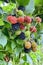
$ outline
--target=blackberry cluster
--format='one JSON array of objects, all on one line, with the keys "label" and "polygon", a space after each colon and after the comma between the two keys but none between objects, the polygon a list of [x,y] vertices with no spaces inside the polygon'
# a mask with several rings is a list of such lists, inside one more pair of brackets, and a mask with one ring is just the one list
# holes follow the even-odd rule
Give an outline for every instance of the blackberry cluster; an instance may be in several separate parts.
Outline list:
[{"label": "blackberry cluster", "polygon": [[[34,39],[34,36],[31,36],[31,33],[34,33],[37,32],[36,24],[34,26],[33,25],[31,25],[33,22],[32,21],[38,22],[37,23],[40,23],[41,22],[41,18],[38,17],[35,17],[35,21],[34,18],[32,19],[30,16],[25,16],[23,12],[25,10],[25,7],[24,6],[20,6],[18,7],[18,10],[16,10],[17,11],[17,16],[16,15],[12,15],[7,17],[7,19],[12,24],[12,29],[14,32],[15,33],[15,38],[14,38],[17,43],[21,43],[21,41],[24,41],[22,42],[24,44],[24,50],[27,53],[30,52],[32,50],[34,52],[37,50],[37,45],[36,42],[34,42],[33,40],[38,41],[36,39]],[[20,42],[17,42],[16,39],[18,40],[19,38]],[[31,38],[33,39],[31,40]],[[22,10],[22,11],[21,10]],[[24,42],[25,41],[25,42]],[[25,43],[25,44],[24,43]]]}]

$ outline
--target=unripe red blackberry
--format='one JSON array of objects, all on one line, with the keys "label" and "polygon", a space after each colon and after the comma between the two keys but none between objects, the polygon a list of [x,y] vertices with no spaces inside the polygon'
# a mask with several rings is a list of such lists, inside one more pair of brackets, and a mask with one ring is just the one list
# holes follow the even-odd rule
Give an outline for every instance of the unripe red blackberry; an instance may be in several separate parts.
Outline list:
[{"label": "unripe red blackberry", "polygon": [[35,18],[36,22],[40,23],[42,20],[40,17],[37,17]]},{"label": "unripe red blackberry", "polygon": [[17,18],[14,16],[8,16],[7,19],[11,24],[16,24],[17,22]]},{"label": "unripe red blackberry", "polygon": [[22,24],[20,24],[20,29],[23,30],[25,29],[25,26]]},{"label": "unripe red blackberry", "polygon": [[24,23],[24,17],[20,17],[16,19],[18,20],[17,21],[20,23]]},{"label": "unripe red blackberry", "polygon": [[32,32],[36,32],[37,30],[35,26],[31,26],[33,27],[30,27],[30,31]]},{"label": "unripe red blackberry", "polygon": [[31,23],[32,21],[32,20],[29,16],[25,16],[24,19],[25,22],[27,23]]}]

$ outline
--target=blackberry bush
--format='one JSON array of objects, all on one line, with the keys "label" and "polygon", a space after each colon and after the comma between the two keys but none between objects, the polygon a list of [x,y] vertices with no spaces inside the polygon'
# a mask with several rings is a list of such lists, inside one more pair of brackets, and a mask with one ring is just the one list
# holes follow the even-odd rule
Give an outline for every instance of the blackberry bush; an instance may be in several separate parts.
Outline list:
[{"label": "blackberry bush", "polygon": [[[21,65],[19,64],[23,65],[21,64],[27,65],[28,64],[29,65],[29,54],[35,52],[37,52],[38,48],[38,46],[37,48],[38,44],[35,40],[36,38],[38,42],[40,32],[41,30],[41,23],[42,19],[40,17],[32,16],[28,14],[28,16],[25,12],[25,5],[26,7],[29,3],[29,0],[26,1],[26,0],[25,1],[25,3],[23,0],[19,1],[21,0],[15,0],[15,2],[16,3],[11,3],[14,2],[13,0],[12,1],[8,0],[10,1],[6,0],[5,1],[5,2],[9,3],[5,6],[6,5],[2,6],[1,5],[2,9],[1,12],[2,10],[0,17],[0,60],[2,60],[4,64],[2,65],[9,65],[7,64],[12,65],[18,65],[16,64]],[[2,1],[3,3],[4,1],[4,0]],[[22,64],[21,62],[22,60]],[[22,4],[23,3],[25,4]]]}]

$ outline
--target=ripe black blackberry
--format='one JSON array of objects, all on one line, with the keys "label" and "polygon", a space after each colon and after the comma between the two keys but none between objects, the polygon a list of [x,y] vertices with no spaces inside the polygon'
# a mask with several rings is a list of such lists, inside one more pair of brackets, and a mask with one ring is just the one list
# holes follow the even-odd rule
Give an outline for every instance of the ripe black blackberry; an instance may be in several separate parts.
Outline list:
[{"label": "ripe black blackberry", "polygon": [[29,53],[31,50],[31,48],[27,49],[24,47],[24,51],[25,53]]},{"label": "ripe black blackberry", "polygon": [[20,24],[18,23],[14,24],[12,24],[12,30],[16,30],[15,31],[19,29]]},{"label": "ripe black blackberry", "polygon": [[24,11],[25,9],[25,7],[24,6],[20,6],[19,5],[18,10],[20,10]]},{"label": "ripe black blackberry", "polygon": [[37,39],[33,39],[35,40],[36,43],[37,41]]},{"label": "ripe black blackberry", "polygon": [[0,29],[4,28],[2,27],[4,26],[0,26]]},{"label": "ripe black blackberry", "polygon": [[3,0],[7,3],[9,3],[9,0]]},{"label": "ripe black blackberry", "polygon": [[21,32],[21,34],[19,36],[20,39],[24,40],[25,39],[25,35],[24,32]]},{"label": "ripe black blackberry", "polygon": [[10,0],[13,2],[11,3],[16,3],[16,0]]},{"label": "ripe black blackberry", "polygon": [[11,15],[14,16],[16,16],[16,14]]}]

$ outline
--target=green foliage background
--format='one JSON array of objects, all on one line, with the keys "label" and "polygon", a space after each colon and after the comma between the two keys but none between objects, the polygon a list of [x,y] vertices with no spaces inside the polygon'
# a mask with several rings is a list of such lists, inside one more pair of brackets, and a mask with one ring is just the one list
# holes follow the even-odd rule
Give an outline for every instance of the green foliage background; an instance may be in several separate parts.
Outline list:
[{"label": "green foliage background", "polygon": [[[2,31],[0,30],[0,65],[32,65],[33,64],[33,65],[42,65],[43,64],[43,44],[41,44],[41,42],[39,41],[40,44],[38,45],[38,51],[34,53],[32,51],[29,54],[26,54],[23,52],[23,53],[21,53],[21,58],[19,59],[19,54],[22,51],[22,47],[18,46],[18,44],[17,44],[17,48],[15,50],[13,50],[16,47],[16,42],[15,41],[13,42],[13,40],[10,41],[8,41],[8,39],[10,40],[9,38],[9,35],[12,40],[14,38],[11,36],[9,34],[12,34],[8,32],[8,29],[5,28],[5,31],[3,31],[4,30],[4,27]],[[43,19],[43,15],[42,14],[43,14],[43,0],[32,0],[31,2],[30,0],[16,0],[17,1],[17,5],[19,4],[19,5],[22,5],[25,6],[25,12],[24,13],[31,16],[37,16],[37,15],[40,15],[40,17]],[[4,0],[0,0],[0,7],[2,7],[2,9],[0,8],[0,26],[2,26],[3,25],[4,26],[5,25],[5,27],[10,28],[11,27],[11,24],[6,22],[4,23],[3,20],[6,21],[6,16],[11,13],[13,14],[13,11],[12,10],[14,10],[16,8],[16,3],[12,3],[13,0],[12,1],[10,0],[9,4],[6,6],[3,5],[3,6],[1,6],[1,4],[3,4]],[[12,57],[13,56],[13,59],[12,60],[10,59],[10,61],[9,62],[5,62],[3,58],[5,56],[5,54],[11,53],[11,56],[10,57]],[[23,41],[20,40],[20,41],[18,40],[18,43],[21,44]],[[42,30],[43,30],[43,21],[42,21],[42,24],[41,24],[42,26],[41,27]],[[14,54],[13,52],[15,52]],[[24,1],[25,1],[25,4]],[[26,9],[27,6],[27,9]],[[31,7],[29,8],[29,7]],[[6,9],[8,9],[6,10]],[[42,33],[43,34],[43,32]],[[15,36],[16,37],[16,35]],[[8,36],[6,37],[6,36]],[[3,53],[5,53],[3,54]],[[34,3],[33,2],[34,2]],[[33,4],[32,3],[33,3]],[[33,5],[33,6],[32,5]],[[32,7],[31,6],[32,6]],[[35,8],[36,7],[36,8]],[[28,13],[27,13],[28,12]],[[9,34],[8,33],[9,33]],[[38,38],[37,38],[38,39]],[[42,42],[43,43],[43,42]],[[13,54],[12,53],[13,53]]]}]

